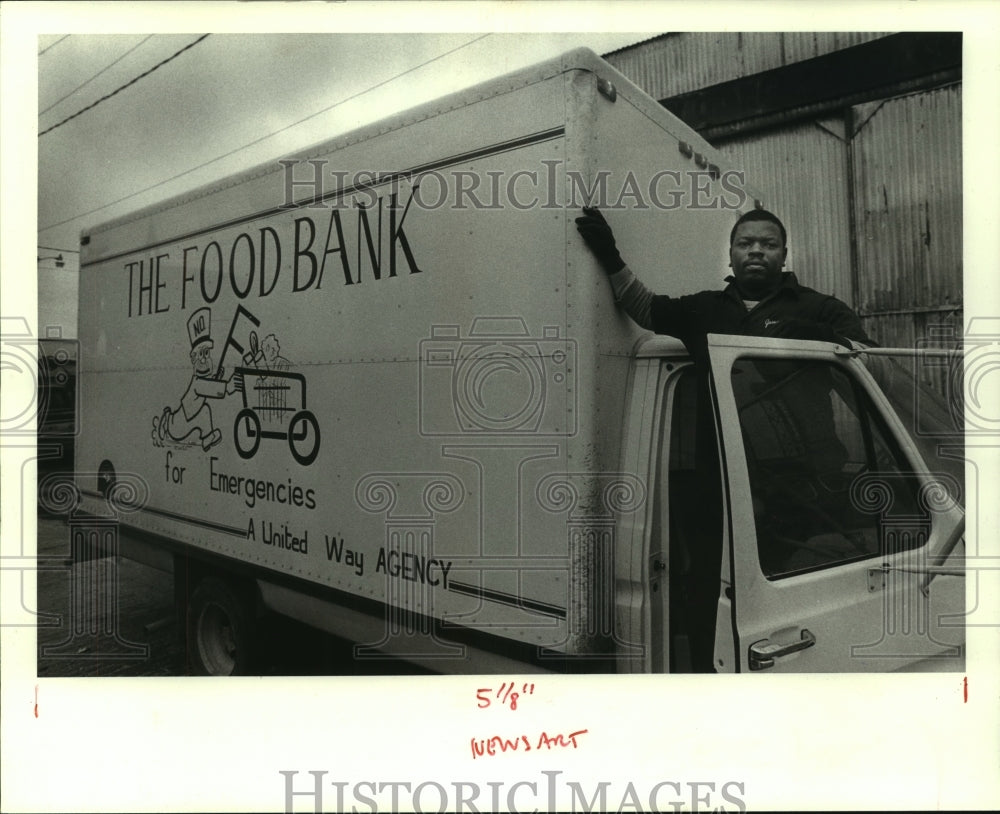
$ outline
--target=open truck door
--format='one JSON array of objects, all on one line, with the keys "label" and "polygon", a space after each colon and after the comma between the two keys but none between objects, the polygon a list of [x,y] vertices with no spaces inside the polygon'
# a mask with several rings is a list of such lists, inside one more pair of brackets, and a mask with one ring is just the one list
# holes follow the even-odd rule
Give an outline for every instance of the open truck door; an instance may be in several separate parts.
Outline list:
[{"label": "open truck door", "polygon": [[931,473],[906,429],[858,355],[831,344],[710,335],[711,388],[720,443],[724,513],[723,546],[714,658],[718,671],[887,671],[903,669],[962,670],[964,662],[964,582],[949,565],[949,557],[960,553],[965,516],[960,503],[961,485],[942,471]]}]

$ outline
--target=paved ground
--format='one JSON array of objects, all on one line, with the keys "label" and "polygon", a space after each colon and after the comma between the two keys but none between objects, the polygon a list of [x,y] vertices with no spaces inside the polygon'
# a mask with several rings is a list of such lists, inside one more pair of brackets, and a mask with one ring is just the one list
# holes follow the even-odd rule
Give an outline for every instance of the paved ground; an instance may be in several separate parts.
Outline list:
[{"label": "paved ground", "polygon": [[[38,675],[49,677],[92,676],[185,676],[185,661],[174,618],[172,575],[123,558],[101,557],[75,562],[71,558],[70,529],[63,518],[38,516],[38,557],[44,568],[38,572],[37,608],[43,616],[38,628]],[[345,658],[350,646],[346,642],[283,619],[272,618],[262,621],[259,638],[261,655],[260,675],[412,674],[424,671],[399,661],[367,661],[361,669]]]},{"label": "paved ground", "polygon": [[38,629],[38,676],[181,676],[183,659],[173,620],[172,575],[123,559],[99,558],[74,563],[71,557],[69,527],[63,519],[40,516],[38,522],[38,557],[43,569],[38,572],[38,609],[41,614],[52,614],[54,618],[46,620],[41,616]]}]

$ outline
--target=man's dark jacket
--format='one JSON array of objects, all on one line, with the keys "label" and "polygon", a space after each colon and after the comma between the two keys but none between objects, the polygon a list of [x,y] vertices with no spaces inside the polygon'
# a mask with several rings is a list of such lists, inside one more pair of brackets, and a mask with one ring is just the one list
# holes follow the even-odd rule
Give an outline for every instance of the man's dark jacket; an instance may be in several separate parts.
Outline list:
[{"label": "man's dark jacket", "polygon": [[696,360],[704,360],[707,348],[705,338],[710,333],[761,336],[776,336],[783,322],[804,320],[829,326],[837,337],[870,345],[877,344],[866,335],[858,317],[851,308],[837,298],[800,285],[792,272],[783,272],[781,284],[777,290],[765,298],[754,308],[748,311],[731,277],[727,278],[728,285],[724,290],[700,292],[675,298],[662,295],[654,295],[650,305],[650,315],[653,331],[680,338]]}]

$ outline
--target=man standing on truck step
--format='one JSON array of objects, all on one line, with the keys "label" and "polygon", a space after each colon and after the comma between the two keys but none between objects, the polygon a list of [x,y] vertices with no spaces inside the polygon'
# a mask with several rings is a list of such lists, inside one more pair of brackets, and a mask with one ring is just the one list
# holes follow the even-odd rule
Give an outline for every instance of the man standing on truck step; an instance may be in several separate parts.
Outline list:
[{"label": "man standing on truck step", "polygon": [[640,327],[681,339],[696,362],[704,363],[707,352],[706,336],[710,333],[764,336],[831,341],[847,346],[875,344],[864,332],[859,318],[846,304],[835,298],[799,284],[794,274],[782,270],[787,254],[787,232],[775,214],[763,209],[751,210],[739,218],[731,231],[729,253],[732,276],[726,278],[727,286],[721,290],[700,292],[675,298],[651,293],[628,267],[619,253],[611,228],[599,210],[585,207],[583,216],[576,219],[577,228],[587,245],[609,277],[616,301]]},{"label": "man standing on truck step", "polygon": [[221,432],[214,426],[211,409],[207,402],[208,398],[219,399],[233,393],[243,385],[239,376],[234,376],[227,380],[212,378],[213,364],[211,352],[214,344],[210,336],[211,324],[211,312],[206,306],[194,312],[188,320],[187,327],[191,344],[190,357],[193,369],[193,375],[177,409],[165,407],[161,416],[153,418],[153,430],[154,442],[186,442],[189,437],[196,434],[195,441],[206,451],[220,442],[222,437]]}]

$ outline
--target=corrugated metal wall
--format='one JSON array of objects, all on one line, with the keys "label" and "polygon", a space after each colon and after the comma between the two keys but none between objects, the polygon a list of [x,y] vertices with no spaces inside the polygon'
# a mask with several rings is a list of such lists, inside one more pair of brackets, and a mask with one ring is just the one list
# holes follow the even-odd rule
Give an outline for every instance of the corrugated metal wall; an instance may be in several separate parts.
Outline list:
[{"label": "corrugated metal wall", "polygon": [[961,324],[962,285],[961,87],[953,86],[855,107],[852,111],[854,121],[853,158],[858,255],[858,307],[883,344],[910,344],[923,333],[924,326],[939,322]]},{"label": "corrugated metal wall", "polygon": [[794,271],[802,284],[835,295],[847,302],[852,300],[851,276],[850,207],[848,191],[848,154],[843,118],[828,118],[813,122],[802,123],[783,129],[745,136],[715,145],[739,167],[745,171],[747,180],[760,187],[765,196],[764,206],[779,216],[785,224],[789,237],[788,270]]},{"label": "corrugated metal wall", "polygon": [[[803,283],[838,296],[858,309],[870,335],[884,345],[911,346],[939,324],[962,329],[962,242],[961,87],[951,86],[852,107],[842,118],[828,118],[735,138],[716,145],[766,194],[765,206],[783,218],[789,231],[789,269],[795,271]],[[851,220],[852,193],[857,250],[856,291],[852,285]]]},{"label": "corrugated metal wall", "polygon": [[606,59],[654,98],[659,100],[843,49],[886,36],[883,32],[721,32],[717,33],[683,33],[669,34],[608,55]]},{"label": "corrugated metal wall", "polygon": [[[716,146],[747,171],[747,180],[765,194],[765,206],[780,215],[789,229],[789,265],[806,285],[835,294],[859,310],[869,334],[883,345],[912,346],[950,327],[959,336],[962,325],[962,233],[961,84],[955,84],[849,107],[815,120],[794,122],[716,142]],[[608,60],[651,94],[661,100],[885,37],[882,33],[847,32],[741,33],[672,33],[608,56]]]}]

